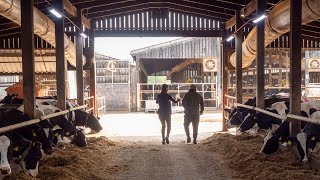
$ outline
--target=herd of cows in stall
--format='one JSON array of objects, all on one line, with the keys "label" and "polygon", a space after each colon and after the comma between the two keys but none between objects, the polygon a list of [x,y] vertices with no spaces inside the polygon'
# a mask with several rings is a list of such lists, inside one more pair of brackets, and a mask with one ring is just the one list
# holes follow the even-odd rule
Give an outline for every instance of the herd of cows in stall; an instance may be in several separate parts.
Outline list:
[{"label": "herd of cows in stall", "polygon": [[[0,170],[1,172],[0,179],[11,174],[12,171],[23,171],[33,177],[38,176],[38,165],[40,160],[46,155],[52,154],[55,147],[56,148],[65,148],[65,144],[71,143],[79,147],[87,146],[86,139],[82,129],[77,127],[82,126],[87,127],[96,132],[99,132],[102,128],[97,118],[83,110],[76,110],[66,114],[51,118],[47,120],[40,121],[40,123],[27,126],[15,130],[0,134],[0,149],[1,157]],[[5,105],[14,104],[20,104],[16,108],[0,109],[0,127],[3,127],[31,120],[29,116],[23,112],[23,100],[15,98],[15,95],[7,95],[0,103]],[[61,110],[57,108],[57,102],[55,97],[44,97],[36,99],[36,113],[35,118],[61,111]],[[67,108],[70,108],[78,106],[77,104],[67,101]]]},{"label": "herd of cows in stall", "polygon": [[[305,122],[301,121],[301,132],[295,137],[290,137],[289,132],[289,123],[286,119],[284,121],[263,113],[258,113],[254,110],[240,107],[238,107],[230,111],[229,121],[228,119],[226,126],[229,128],[234,127],[238,127],[240,132],[257,132],[258,129],[262,129],[267,131],[269,133],[265,136],[263,145],[260,152],[266,154],[271,154],[276,152],[282,146],[287,146],[288,144],[295,143],[297,144],[297,148],[302,162],[308,162],[308,154],[309,150],[312,152],[318,153],[320,149],[320,125]],[[278,114],[282,116],[286,116],[289,112],[289,98],[282,98],[275,96],[271,96],[266,98],[265,99],[265,110],[274,113]],[[301,105],[301,116],[308,117],[314,119],[320,119],[320,101],[314,100],[316,101],[302,102]],[[244,105],[255,106],[256,98],[252,98],[245,102]]]}]

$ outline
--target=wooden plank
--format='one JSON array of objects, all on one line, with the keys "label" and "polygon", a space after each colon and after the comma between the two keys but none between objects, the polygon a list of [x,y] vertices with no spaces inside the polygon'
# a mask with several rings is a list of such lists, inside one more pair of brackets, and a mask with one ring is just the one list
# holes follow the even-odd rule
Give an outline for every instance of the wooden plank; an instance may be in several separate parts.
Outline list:
[{"label": "wooden plank", "polygon": [[[264,103],[265,91],[264,87],[265,83],[265,72],[264,68],[265,60],[265,49],[264,45],[265,39],[264,31],[265,27],[265,21],[261,20],[263,21],[258,22],[257,25],[257,52],[256,56],[257,64],[257,84],[256,97],[257,95],[256,103],[258,108],[264,109],[265,104]],[[257,3],[257,12],[258,16],[265,13],[267,3],[266,0],[258,0]]]},{"label": "wooden plank", "polygon": [[[64,56],[64,17],[60,18],[56,18],[55,21],[55,31],[56,51],[56,66],[57,96],[57,105],[61,110],[65,110],[66,108],[66,88],[65,90],[66,84],[66,77],[67,63]],[[54,0],[54,5],[55,7],[59,12],[63,12],[63,0]]]},{"label": "wooden plank", "polygon": [[101,29],[104,30],[106,29],[106,22],[105,18],[101,18],[102,24],[102,25]]},{"label": "wooden plank", "polygon": [[[227,99],[225,95],[228,94],[228,88],[227,90],[228,84],[228,74],[227,70],[228,62],[227,41],[223,41],[221,45],[222,46],[221,51],[221,61],[222,85],[221,97],[222,103],[221,101],[222,107],[223,118],[222,121],[222,131],[227,131],[226,124],[226,119],[227,113],[224,109],[224,107],[228,106],[227,101]],[[222,33],[222,39],[226,39],[228,35],[227,36],[227,32],[224,27],[225,24],[223,24]]]},{"label": "wooden plank", "polygon": [[64,10],[70,15],[74,17],[78,16],[77,15],[77,10],[69,0],[63,0],[64,6]]},{"label": "wooden plank", "polygon": [[144,12],[143,23],[143,30],[147,30],[148,26],[147,23],[148,25],[148,21],[147,12]]},{"label": "wooden plank", "polygon": [[81,16],[82,24],[88,29],[92,28],[91,27],[91,24],[89,20],[83,16]]},{"label": "wooden plank", "polygon": [[183,21],[181,13],[179,13],[178,15],[178,19],[179,23],[178,21],[179,27],[178,25],[178,30],[182,30],[182,23]]},{"label": "wooden plank", "polygon": [[243,33],[243,28],[241,27],[243,24],[243,22],[240,16],[240,11],[236,11],[236,25],[237,31],[235,34],[235,44],[236,62],[236,102],[238,103],[242,103],[242,63],[242,51]]},{"label": "wooden plank", "polygon": [[21,2],[21,33],[24,34],[21,38],[22,48],[22,59],[23,81],[23,86],[24,112],[33,118],[35,114],[35,79],[34,48],[34,40],[33,5],[33,0],[25,0]]},{"label": "wooden plank", "polygon": [[125,29],[122,30],[128,30],[129,28],[129,15],[127,14],[125,14],[125,23],[124,21],[125,25]]},{"label": "wooden plank", "polygon": [[[302,2],[295,0],[290,0],[290,27],[291,31],[290,32],[290,69],[290,113],[294,115],[300,115],[301,107],[301,98],[300,100],[301,94],[301,35],[302,13]],[[301,132],[301,122],[297,120],[290,121],[290,135],[295,136]]]},{"label": "wooden plank", "polygon": [[[250,14],[256,10],[257,6],[257,0],[253,0],[249,3],[246,6],[240,10],[240,14],[244,14],[245,17],[249,16]],[[226,22],[225,28],[228,29],[229,29],[236,24],[236,17],[234,16]]]},{"label": "wooden plank", "polygon": [[[76,29],[77,33],[76,34],[76,71],[77,89],[77,102],[79,105],[83,105],[84,103],[84,89],[83,70],[83,46],[84,42],[83,37],[79,34],[82,32],[82,22],[80,16],[81,18],[82,14],[81,10],[78,10],[77,15],[76,22],[76,26],[81,27],[80,31],[79,29]],[[106,22],[105,21],[104,18],[102,21]],[[102,27],[105,28],[105,27],[106,26]]]}]

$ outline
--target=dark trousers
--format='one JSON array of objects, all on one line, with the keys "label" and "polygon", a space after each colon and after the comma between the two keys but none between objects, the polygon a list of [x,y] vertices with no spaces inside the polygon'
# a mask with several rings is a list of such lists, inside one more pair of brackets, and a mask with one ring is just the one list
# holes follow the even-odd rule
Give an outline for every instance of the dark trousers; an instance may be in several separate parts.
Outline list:
[{"label": "dark trousers", "polygon": [[193,129],[193,138],[196,139],[197,139],[198,132],[198,128],[200,119],[200,115],[198,114],[186,114],[184,117],[184,126],[187,137],[190,137],[190,132],[189,127],[190,123],[192,123]]}]

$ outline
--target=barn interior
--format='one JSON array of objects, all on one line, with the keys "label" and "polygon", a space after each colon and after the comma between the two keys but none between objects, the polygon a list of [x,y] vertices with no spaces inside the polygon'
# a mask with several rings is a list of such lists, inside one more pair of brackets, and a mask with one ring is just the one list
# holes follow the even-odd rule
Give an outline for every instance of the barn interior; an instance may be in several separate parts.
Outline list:
[{"label": "barn interior", "polygon": [[[320,0],[314,0],[140,0],[80,0],[0,0],[0,91],[1,106],[0,127],[1,179],[5,176],[15,179],[31,179],[36,177],[42,179],[157,179],[225,179],[229,178],[258,179],[283,178],[282,172],[291,172],[285,178],[319,178],[320,156],[318,146],[310,148],[310,142],[320,145],[320,128],[310,134],[305,126],[318,128],[320,121],[318,116],[320,91]],[[16,145],[11,133],[18,133],[23,136],[28,135],[20,132],[42,125],[45,121],[54,122],[54,118],[60,118],[73,127],[73,134],[66,130],[66,136],[74,143],[64,145],[65,149],[56,146],[53,153],[41,157],[34,168],[24,168],[19,172],[12,172],[10,159],[3,155],[6,151],[19,152],[20,146],[7,146],[7,142]],[[200,116],[199,142],[193,146],[185,145],[186,136],[183,128],[184,110],[181,103],[172,106],[174,111],[172,136],[165,146],[160,144],[160,124],[158,120],[156,98],[163,82],[151,82],[147,79],[159,76],[165,77],[171,97],[183,99],[191,84],[195,84],[204,101],[205,111],[216,112]],[[130,51],[134,63],[96,52],[95,41],[97,37],[183,37],[179,39]],[[286,125],[288,136],[276,139],[277,153],[265,153],[263,141],[267,141],[270,136],[274,137],[281,128],[260,128],[259,123],[264,114],[278,123],[279,127]],[[45,143],[33,138],[27,141],[30,145],[20,157],[19,162],[26,161],[31,148],[43,149]],[[241,126],[245,120],[254,119],[251,127],[245,130]],[[273,172],[272,168],[280,167],[277,159],[284,160],[280,171]],[[83,135],[83,144],[74,137],[79,134]],[[275,102],[284,106],[283,110],[272,106]],[[83,127],[91,129],[92,134],[83,133]],[[44,111],[43,106],[51,106],[50,112]],[[27,115],[27,119],[12,118]],[[232,125],[234,119],[241,123]],[[153,134],[148,137],[143,131]],[[184,163],[193,164],[184,168]],[[124,128],[118,131],[112,131],[116,128]],[[265,165],[273,166],[266,170]],[[51,126],[50,131],[57,130]],[[152,125],[148,119],[154,120]],[[35,134],[33,130],[27,133]]]}]

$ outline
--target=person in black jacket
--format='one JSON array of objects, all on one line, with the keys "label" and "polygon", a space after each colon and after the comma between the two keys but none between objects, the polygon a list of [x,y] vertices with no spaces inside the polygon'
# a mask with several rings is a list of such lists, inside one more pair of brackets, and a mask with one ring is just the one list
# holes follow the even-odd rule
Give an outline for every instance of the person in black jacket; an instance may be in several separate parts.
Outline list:
[{"label": "person in black jacket", "polygon": [[[176,103],[180,101],[180,99],[175,100],[167,93],[168,91],[168,86],[167,84],[163,84],[162,87],[161,92],[157,97],[156,103],[159,104],[158,114],[159,116],[160,121],[162,125],[161,131],[162,135],[162,144],[166,144],[165,143],[169,144],[169,137],[171,129],[171,116],[172,112],[171,109],[171,105],[170,101]],[[167,124],[167,135],[165,138],[165,127]]]},{"label": "person in black jacket", "polygon": [[202,115],[204,110],[204,105],[203,98],[200,94],[196,92],[196,86],[192,84],[189,90],[185,95],[182,101],[182,105],[184,108],[184,114],[185,112],[184,121],[184,126],[187,137],[187,143],[190,143],[191,141],[189,127],[190,123],[192,123],[193,129],[193,143],[197,145],[197,141],[198,129],[200,119],[200,115]]}]

